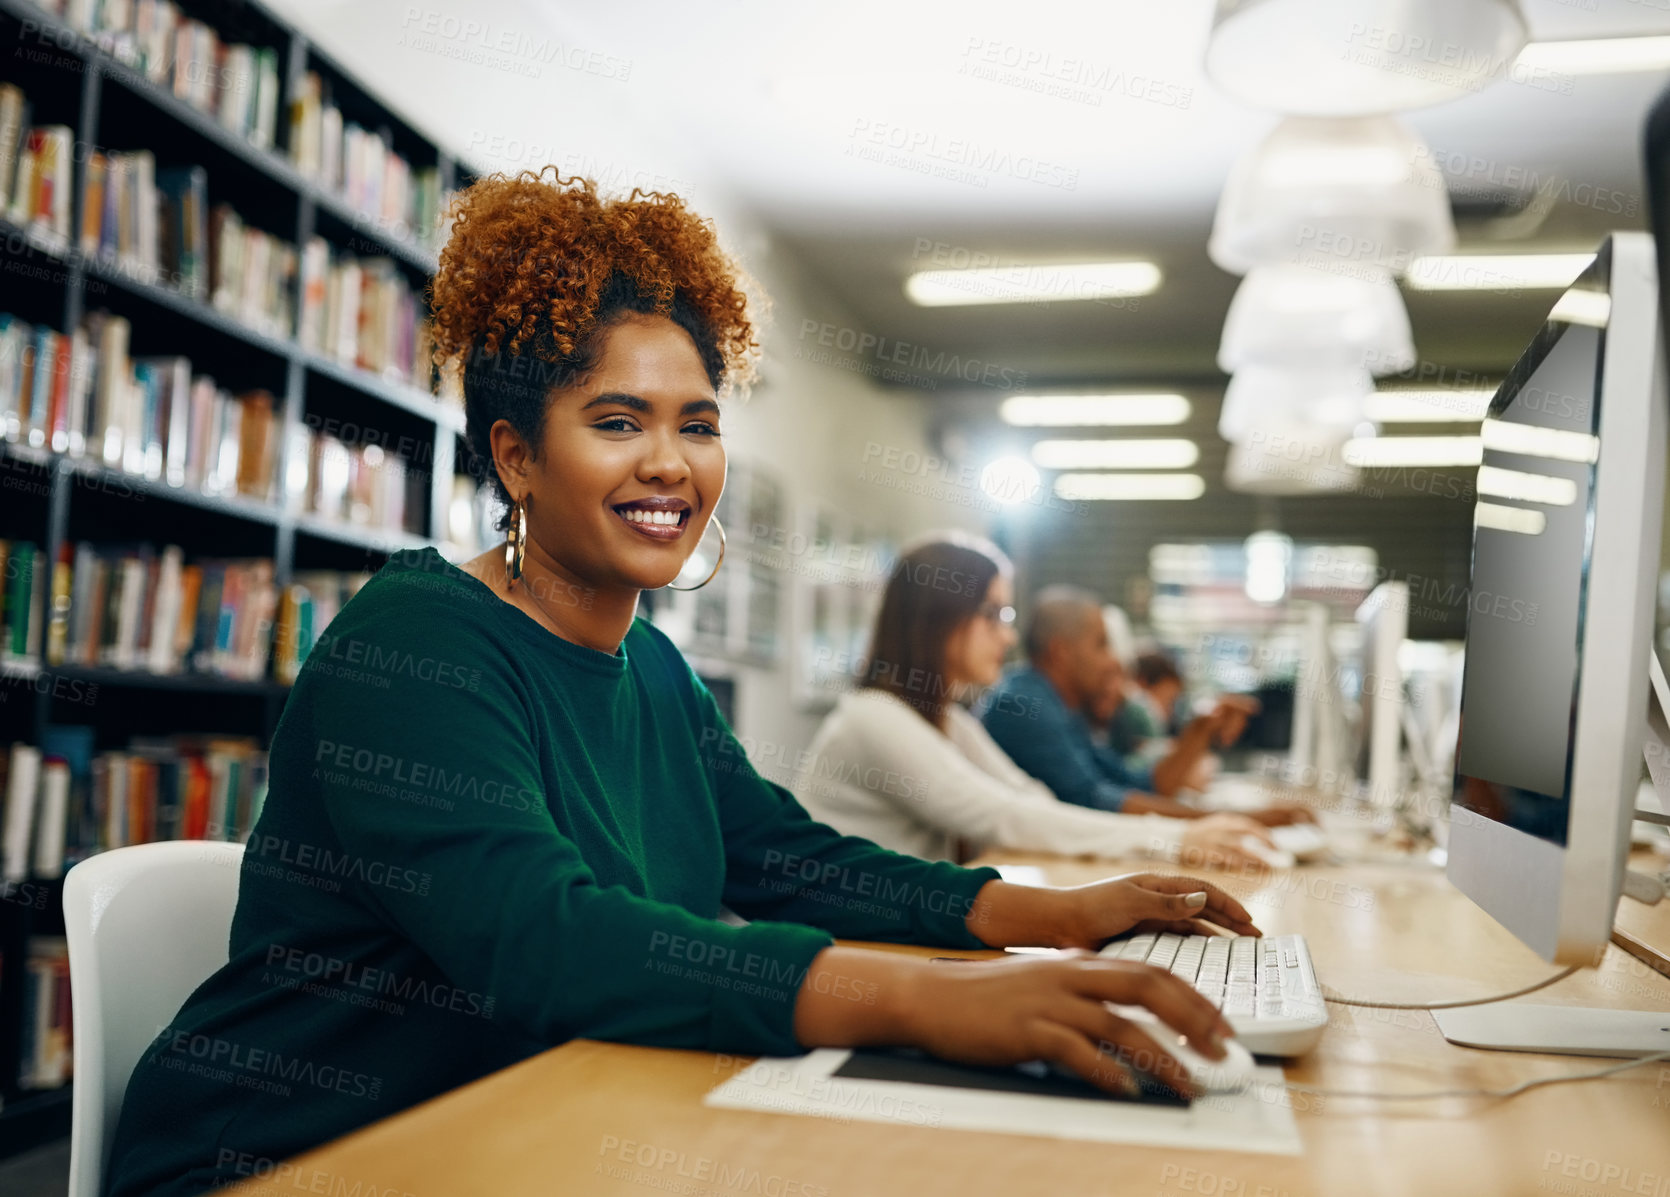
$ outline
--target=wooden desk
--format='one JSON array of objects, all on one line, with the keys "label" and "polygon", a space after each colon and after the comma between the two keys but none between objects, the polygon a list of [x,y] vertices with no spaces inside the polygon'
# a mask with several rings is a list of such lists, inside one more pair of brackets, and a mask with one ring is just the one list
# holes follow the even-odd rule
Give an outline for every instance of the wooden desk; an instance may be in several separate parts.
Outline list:
[{"label": "wooden desk", "polygon": [[[1281,1157],[1141,1148],[703,1108],[701,1097],[746,1060],[576,1040],[298,1158],[299,1190],[427,1197],[674,1193],[806,1197],[1140,1194],[1144,1197],[1364,1197],[1521,1194],[1670,1195],[1670,1066],[1653,1064],[1608,1080],[1536,1090],[1509,1100],[1451,1098],[1413,1102],[1294,1098],[1305,1155]],[[1342,994],[1414,1001],[1489,994],[1533,982],[1551,971],[1426,865],[1386,864],[1294,869],[1259,883],[1228,879],[1267,931],[1306,934],[1323,984]],[[1402,1090],[1491,1087],[1602,1067],[1604,1061],[1469,1050],[1447,1044],[1427,1013],[1338,1008],[1316,1051],[1287,1070],[1289,1080],[1339,1089]],[[1600,966],[1535,995],[1534,1001],[1670,1011],[1670,980],[1612,946]],[[1054,883],[1077,884],[1117,871],[1102,863],[1007,855],[981,862],[1040,864]],[[291,1192],[272,1182],[229,1192]]]}]

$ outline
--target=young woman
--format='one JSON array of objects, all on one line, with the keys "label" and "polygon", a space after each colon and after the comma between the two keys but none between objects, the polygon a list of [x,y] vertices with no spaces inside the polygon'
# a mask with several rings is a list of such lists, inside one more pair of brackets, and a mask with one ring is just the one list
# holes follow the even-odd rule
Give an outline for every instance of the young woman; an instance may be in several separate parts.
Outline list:
[{"label": "young woman", "polygon": [[1257,866],[1240,845],[1245,834],[1268,841],[1268,832],[1242,816],[1219,815],[1196,819],[1116,814],[1063,802],[1015,763],[962,704],[999,680],[1005,656],[1015,643],[1011,564],[995,544],[959,533],[937,533],[905,549],[890,575],[857,689],[843,696],[820,728],[794,792],[810,813],[842,831],[924,858],[956,860],[960,849],[1002,848],[1109,857],[1138,856]]},{"label": "young woman", "polygon": [[[973,947],[1038,944],[1089,949],[1132,928],[1191,927],[1198,918],[1253,934],[1245,909],[1214,887],[1188,879],[1138,875],[1067,890],[1008,886],[994,872],[912,859],[830,830],[752,769],[702,684],[661,632],[635,616],[640,592],[671,584],[708,527],[726,475],[717,397],[750,377],[757,351],[745,294],[711,227],[669,194],[603,202],[590,182],[524,174],[482,179],[463,193],[432,290],[439,355],[463,363],[469,441],[506,506],[507,545],[455,568],[429,549],[395,556],[343,609],[297,679],[272,743],[269,799],[247,845],[227,964],[199,987],[146,1051],[128,1086],[109,1167],[109,1194],[188,1194],[275,1169],[277,1162],[576,1036],[733,1053],[794,1054],[818,1045],[909,1044],[958,1060],[994,1064],[1045,1057],[1115,1090],[1130,1082],[1117,1053],[1146,1043],[1104,1003],[1142,1003],[1216,1059],[1229,1027],[1208,1003],[1163,971],[1077,954],[962,968],[834,944],[833,935]],[[1154,1070],[1187,1087],[1169,1056]],[[721,920],[721,905],[754,922]]]}]

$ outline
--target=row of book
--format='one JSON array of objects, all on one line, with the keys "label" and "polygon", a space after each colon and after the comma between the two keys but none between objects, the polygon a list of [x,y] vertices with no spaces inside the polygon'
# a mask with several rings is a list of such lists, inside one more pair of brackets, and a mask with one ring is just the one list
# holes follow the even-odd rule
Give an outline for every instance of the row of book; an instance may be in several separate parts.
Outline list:
[{"label": "row of book", "polygon": [[[320,635],[345,602],[372,576],[367,571],[301,571],[279,592],[271,559],[204,559],[187,562],[180,546],[66,544],[50,570],[38,545],[0,539],[0,658],[36,663],[44,659],[49,668],[70,665],[144,671],[161,675],[192,673],[246,680],[268,677],[290,684]],[[51,598],[47,627],[39,627],[42,593],[49,586]]]},{"label": "row of book", "polygon": [[16,225],[34,225],[46,228],[54,238],[67,242],[70,234],[72,176],[74,161],[74,131],[62,124],[31,125],[31,106],[22,90],[10,83],[0,83],[0,213]]},{"label": "row of book", "polygon": [[22,1018],[17,1088],[28,1090],[60,1088],[71,1079],[73,1058],[73,1031],[67,939],[61,936],[31,935],[27,941],[22,1000]]},{"label": "row of book", "polygon": [[122,317],[95,310],[69,335],[0,312],[0,436],[9,441],[93,459],[109,467],[213,496],[240,495],[264,501],[274,500],[281,414],[271,393],[260,389],[234,396],[205,375],[196,375],[184,356],[129,358],[130,324]]},{"label": "row of book", "polygon": [[373,443],[350,445],[333,436],[309,429],[304,432],[308,444],[296,453],[297,468],[286,471],[288,484],[302,489],[301,510],[328,521],[383,530],[422,534],[421,515],[427,508],[428,474],[409,468],[404,458]]},{"label": "row of book", "polygon": [[40,744],[15,743],[0,758],[0,875],[9,883],[60,877],[69,867],[100,852],[140,843],[185,839],[244,842],[267,798],[267,754],[252,737],[202,734],[133,737],[125,749],[96,751],[93,727],[49,724],[43,727]]},{"label": "row of book", "polygon": [[221,126],[265,150],[273,147],[280,101],[280,77],[277,51],[272,47],[223,42],[211,25],[183,16],[172,0],[44,0],[41,6],[154,83],[170,89],[175,96],[213,117]]},{"label": "row of book", "polygon": [[308,71],[290,102],[289,158],[298,171],[344,199],[352,207],[392,234],[432,248],[437,244],[443,196],[439,172],[434,166],[413,170],[407,161],[393,150],[385,134],[345,121],[339,108],[332,102],[327,85],[316,72]]},{"label": "row of book", "polygon": [[298,342],[306,349],[332,359],[427,391],[431,390],[433,341],[423,296],[409,285],[403,273],[390,259],[379,257],[361,259],[333,253],[324,238],[312,237],[306,245],[301,260],[301,309]]}]

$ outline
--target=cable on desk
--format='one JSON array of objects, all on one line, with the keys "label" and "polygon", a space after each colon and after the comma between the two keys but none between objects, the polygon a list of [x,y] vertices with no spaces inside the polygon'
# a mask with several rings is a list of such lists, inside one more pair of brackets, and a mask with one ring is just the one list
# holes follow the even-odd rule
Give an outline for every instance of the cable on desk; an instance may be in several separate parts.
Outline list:
[{"label": "cable on desk", "polygon": [[1347,1006],[1396,1010],[1438,1010],[1496,1003],[1538,991],[1570,976],[1579,970],[1580,966],[1572,966],[1532,985],[1510,992],[1479,998],[1433,1003],[1391,1003],[1345,998],[1323,992],[1326,1002]]},{"label": "cable on desk", "polygon": [[1403,1092],[1385,1092],[1330,1089],[1283,1081],[1286,1090],[1327,1098],[1361,1098],[1377,1100],[1427,1100],[1454,1097],[1510,1098],[1539,1087],[1605,1078],[1650,1063],[1670,1059],[1670,1052],[1659,1052],[1595,1071],[1531,1080],[1507,1089],[1456,1089]]}]

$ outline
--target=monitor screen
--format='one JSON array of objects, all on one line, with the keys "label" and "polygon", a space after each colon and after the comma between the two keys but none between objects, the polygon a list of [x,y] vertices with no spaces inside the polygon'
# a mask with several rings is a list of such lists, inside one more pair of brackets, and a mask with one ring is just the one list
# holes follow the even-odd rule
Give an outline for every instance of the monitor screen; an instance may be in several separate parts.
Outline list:
[{"label": "monitor screen", "polygon": [[1483,457],[1479,475],[1457,768],[1456,801],[1479,814],[1563,847],[1567,842],[1573,739],[1592,524],[1603,333],[1608,297],[1608,256],[1605,251],[1556,305],[1549,322],[1498,391],[1482,427]]}]

